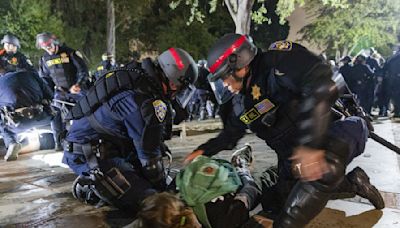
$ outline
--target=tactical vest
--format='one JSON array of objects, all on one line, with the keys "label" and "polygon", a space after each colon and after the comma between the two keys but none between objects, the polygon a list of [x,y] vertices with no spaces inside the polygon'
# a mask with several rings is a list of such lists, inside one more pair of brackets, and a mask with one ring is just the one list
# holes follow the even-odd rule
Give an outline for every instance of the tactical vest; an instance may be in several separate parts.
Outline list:
[{"label": "tactical vest", "polygon": [[253,72],[246,82],[246,88],[245,95],[242,101],[243,111],[239,116],[240,120],[244,123],[248,125],[250,129],[259,137],[267,142],[274,150],[279,150],[281,146],[276,144],[281,144],[283,140],[288,140],[287,144],[294,143],[294,135],[297,128],[296,123],[298,112],[297,106],[298,102],[297,96],[298,92],[290,79],[286,75],[280,76],[275,74],[275,69],[268,68],[264,62],[261,55],[252,66]]},{"label": "tactical vest", "polygon": [[155,88],[155,84],[153,80],[145,74],[145,72],[137,68],[132,69],[117,69],[105,72],[95,84],[94,86],[90,88],[86,95],[80,99],[67,115],[66,120],[79,119],[85,116],[88,116],[94,113],[102,104],[110,99],[114,95],[125,90],[133,90],[138,93],[152,96],[156,98],[162,96],[158,94],[161,92]]},{"label": "tactical vest", "polygon": [[58,54],[47,56],[42,57],[42,62],[48,70],[52,79],[56,86],[65,89],[69,89],[72,85],[76,83],[77,77],[77,70],[75,66],[72,61],[71,56],[73,50],[65,47],[60,47]]}]

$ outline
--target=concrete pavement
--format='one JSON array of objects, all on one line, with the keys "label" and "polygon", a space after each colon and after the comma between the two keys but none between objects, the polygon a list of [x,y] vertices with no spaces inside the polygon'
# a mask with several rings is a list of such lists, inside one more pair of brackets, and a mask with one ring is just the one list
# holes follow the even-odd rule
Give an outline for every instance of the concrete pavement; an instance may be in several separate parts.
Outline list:
[{"label": "concrete pavement", "polygon": [[[22,155],[16,162],[5,162],[0,159],[0,227],[119,227],[127,224],[132,221],[131,214],[120,212],[108,207],[98,209],[83,204],[74,200],[70,192],[71,184],[75,177],[67,168],[61,167],[60,159],[62,154],[51,151],[41,151]],[[400,227],[400,207],[399,203],[400,183],[399,157],[392,152],[375,142],[369,141],[367,147],[366,152],[354,161],[349,168],[360,166],[371,176],[371,180],[383,194],[387,207],[381,211],[374,210],[367,200],[358,198],[330,201],[324,211],[307,227]],[[183,157],[197,146],[217,133],[208,133],[194,136],[188,136],[183,139],[176,137],[168,143],[174,154],[174,167],[179,168]],[[253,147],[256,159],[254,167],[256,175],[267,167],[276,163],[276,157],[273,151],[265,146],[264,142],[257,139],[253,134],[248,134],[239,144],[250,143]],[[400,124],[394,124],[388,120],[384,120],[375,124],[376,132],[388,140],[400,145]],[[231,151],[225,151],[218,156],[229,159]]]}]

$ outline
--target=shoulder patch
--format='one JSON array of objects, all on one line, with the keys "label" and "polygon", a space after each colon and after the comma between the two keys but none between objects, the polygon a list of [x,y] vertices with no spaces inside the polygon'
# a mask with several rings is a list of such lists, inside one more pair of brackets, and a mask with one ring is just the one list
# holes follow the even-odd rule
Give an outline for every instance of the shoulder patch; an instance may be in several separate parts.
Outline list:
[{"label": "shoulder patch", "polygon": [[154,100],[152,104],[154,108],[156,117],[160,121],[158,122],[163,122],[165,118],[167,111],[167,105],[161,100]]},{"label": "shoulder patch", "polygon": [[268,49],[269,50],[286,51],[291,51],[292,49],[292,42],[290,41],[277,41],[273,43],[272,43]]},{"label": "shoulder patch", "polygon": [[81,52],[77,51],[75,51],[75,54],[79,57],[83,59],[83,56]]}]

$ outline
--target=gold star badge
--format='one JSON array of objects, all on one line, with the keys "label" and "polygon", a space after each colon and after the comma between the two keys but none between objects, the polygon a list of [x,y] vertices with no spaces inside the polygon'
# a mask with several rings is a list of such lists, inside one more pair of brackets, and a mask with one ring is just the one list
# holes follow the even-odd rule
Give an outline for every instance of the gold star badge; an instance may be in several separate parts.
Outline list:
[{"label": "gold star badge", "polygon": [[253,97],[253,100],[258,100],[260,97],[261,96],[260,87],[257,86],[257,85],[253,85],[255,86],[252,86],[252,93],[251,93]]}]

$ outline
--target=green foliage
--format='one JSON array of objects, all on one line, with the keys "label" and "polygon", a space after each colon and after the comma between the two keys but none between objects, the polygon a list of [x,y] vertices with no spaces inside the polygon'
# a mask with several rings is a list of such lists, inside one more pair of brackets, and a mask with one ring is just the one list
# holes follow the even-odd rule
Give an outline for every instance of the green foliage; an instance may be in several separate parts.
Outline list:
[{"label": "green foliage", "polygon": [[[220,5],[215,5],[217,13],[205,17],[203,23],[195,21],[189,25],[186,23],[190,17],[191,13],[188,7],[180,7],[172,11],[167,1],[155,1],[146,15],[144,15],[145,20],[142,20],[137,26],[141,32],[134,36],[144,43],[147,50],[153,50],[161,52],[172,46],[183,48],[189,52],[195,59],[205,58],[208,50],[215,40],[226,33],[234,31],[234,25],[225,7]],[[200,7],[207,12],[213,7],[209,5],[207,0],[199,1]]]},{"label": "green foliage", "polygon": [[[291,15],[297,5],[303,6],[305,3],[309,4],[309,2],[315,2],[321,3],[328,6],[338,8],[347,8],[347,0],[284,0],[279,0],[277,4],[276,12],[280,18],[279,22],[283,25],[286,21],[286,18]],[[185,0],[184,3],[185,5],[190,7],[191,16],[188,21],[188,25],[189,24],[196,20],[200,22],[203,22],[205,15],[204,11],[200,8],[199,0]],[[255,23],[259,24],[266,23],[264,22],[270,23],[270,20],[267,15],[267,11],[265,7],[262,6],[248,13],[252,13],[252,19]],[[214,12],[215,8],[219,1],[223,3],[223,0],[208,0],[208,2],[211,7],[209,13]],[[175,9],[182,4],[183,0],[173,0],[169,5],[171,9]],[[270,0],[257,0],[257,3],[262,4]],[[236,12],[237,8],[232,10]]]},{"label": "green foliage", "polygon": [[377,0],[373,1],[365,0],[353,0],[348,2],[348,8],[330,8],[323,6],[319,6],[316,4],[310,4],[307,8],[309,12],[314,12],[318,15],[314,22],[302,29],[303,38],[322,47],[326,47],[327,54],[334,55],[337,50],[344,52],[347,50],[352,50],[352,54],[356,54],[361,48],[375,47],[386,55],[390,54],[390,46],[397,42],[397,38],[400,18],[398,12],[400,12],[400,6],[397,0]]},{"label": "green foliage", "polygon": [[[262,24],[254,23],[252,25],[250,34],[253,38],[257,47],[264,49],[268,48],[272,42],[279,40],[283,40],[287,38],[289,31],[289,26],[287,21],[283,24],[280,23],[280,18],[276,11],[278,0],[267,0],[261,5],[266,9],[266,13],[264,16],[269,19],[269,23],[260,23]],[[257,10],[255,9],[260,6],[254,4],[253,12]]]},{"label": "green foliage", "polygon": [[[178,18],[174,18],[169,24],[169,26],[160,28],[157,38],[157,49],[161,50],[165,50],[171,47],[178,47],[182,48],[186,50],[192,55],[194,59],[202,59],[206,58],[208,49],[209,49],[211,44],[215,41],[215,37],[208,33],[207,28],[203,26],[203,24],[196,22],[192,23],[189,29],[185,21]],[[181,32],[184,31],[189,31],[190,32]]]},{"label": "green foliage", "polygon": [[2,22],[0,25],[0,34],[11,33],[15,34],[20,39],[21,45],[21,51],[33,59],[33,64],[37,62],[43,51],[35,49],[36,34],[46,31],[52,32],[56,34],[63,34],[63,29],[62,22],[58,14],[52,14],[50,10],[51,8],[51,0],[39,0],[35,1],[23,0],[11,0],[9,1],[2,1],[0,19]]}]

